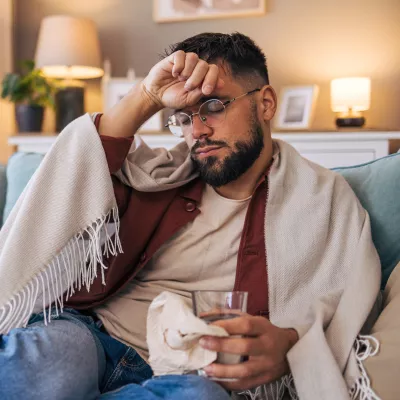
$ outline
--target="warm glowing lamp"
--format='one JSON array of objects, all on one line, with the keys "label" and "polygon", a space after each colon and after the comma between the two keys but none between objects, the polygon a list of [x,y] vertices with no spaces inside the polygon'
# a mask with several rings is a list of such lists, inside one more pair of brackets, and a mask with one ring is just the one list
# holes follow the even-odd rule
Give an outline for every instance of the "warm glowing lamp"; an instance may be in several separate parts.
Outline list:
[{"label": "warm glowing lamp", "polygon": [[63,79],[63,85],[56,95],[56,125],[57,131],[61,131],[69,122],[84,114],[84,85],[77,79],[88,79],[101,77],[104,73],[101,64],[100,47],[96,27],[93,21],[83,18],[76,18],[69,16],[60,15],[47,17],[42,20],[36,51],[35,61],[36,67],[41,69],[44,74],[49,77]]},{"label": "warm glowing lamp", "polygon": [[369,78],[356,77],[354,78],[345,78],[335,79],[331,81],[331,105],[332,111],[339,113],[336,123],[337,127],[362,127],[365,123],[365,119],[362,115],[362,112],[368,110],[370,107],[371,82]]}]

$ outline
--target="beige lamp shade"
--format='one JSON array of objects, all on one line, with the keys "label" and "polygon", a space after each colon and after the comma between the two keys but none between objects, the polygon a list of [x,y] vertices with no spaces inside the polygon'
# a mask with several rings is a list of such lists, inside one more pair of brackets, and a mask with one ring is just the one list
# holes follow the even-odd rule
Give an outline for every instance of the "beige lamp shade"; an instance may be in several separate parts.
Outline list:
[{"label": "beige lamp shade", "polygon": [[103,75],[103,70],[101,67],[100,47],[96,27],[92,20],[81,18],[76,18],[68,16],[50,16],[43,19],[41,24],[36,51],[35,60],[36,67],[42,69],[44,75],[55,78],[76,79],[87,79],[99,77]]},{"label": "beige lamp shade", "polygon": [[331,81],[331,107],[333,112],[344,112],[353,111],[358,112],[368,110],[370,105],[371,82],[369,78],[359,77],[353,78],[345,78],[335,79]]}]

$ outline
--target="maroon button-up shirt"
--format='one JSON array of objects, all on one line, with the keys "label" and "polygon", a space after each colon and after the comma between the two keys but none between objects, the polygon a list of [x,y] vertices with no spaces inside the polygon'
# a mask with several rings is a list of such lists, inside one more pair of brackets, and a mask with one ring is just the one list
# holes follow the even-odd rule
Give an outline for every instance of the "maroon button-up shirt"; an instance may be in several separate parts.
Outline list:
[{"label": "maroon button-up shirt", "polygon": [[[121,290],[143,269],[160,246],[182,227],[196,218],[200,212],[197,206],[201,200],[204,183],[198,178],[179,188],[160,192],[148,193],[140,192],[123,184],[112,175],[113,184],[120,215],[120,239],[124,253],[108,258],[105,263],[108,268],[105,272],[106,286],[102,285],[100,273],[88,292],[83,288],[74,294],[66,304],[71,307],[82,310],[91,308],[105,302],[112,296]],[[268,177],[267,173],[259,183],[252,197],[246,215],[237,258],[237,265],[234,290],[249,291],[248,314],[268,316],[268,284],[264,226],[265,222],[266,203],[268,198]],[[122,166],[132,143],[133,138],[116,138],[101,136],[101,139],[111,174],[117,172]]]}]

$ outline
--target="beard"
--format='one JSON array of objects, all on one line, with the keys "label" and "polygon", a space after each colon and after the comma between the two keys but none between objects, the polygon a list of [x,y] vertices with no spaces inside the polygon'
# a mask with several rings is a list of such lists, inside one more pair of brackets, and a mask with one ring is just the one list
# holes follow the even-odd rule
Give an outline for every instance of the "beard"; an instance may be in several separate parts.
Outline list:
[{"label": "beard", "polygon": [[195,150],[208,146],[214,146],[229,147],[227,143],[223,141],[214,141],[207,138],[202,143],[198,142],[191,148],[191,158],[202,180],[213,187],[221,187],[237,179],[249,169],[259,157],[264,146],[263,133],[261,126],[253,114],[251,121],[251,126],[249,130],[249,139],[246,141],[239,141],[235,142],[235,148],[230,155],[221,160],[214,156],[210,156],[203,160],[196,159]]}]

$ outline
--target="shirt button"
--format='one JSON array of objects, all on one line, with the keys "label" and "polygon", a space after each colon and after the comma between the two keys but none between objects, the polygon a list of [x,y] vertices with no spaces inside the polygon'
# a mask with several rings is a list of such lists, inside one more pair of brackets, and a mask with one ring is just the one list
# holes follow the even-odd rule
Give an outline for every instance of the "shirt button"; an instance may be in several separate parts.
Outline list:
[{"label": "shirt button", "polygon": [[196,209],[196,205],[192,202],[187,202],[186,205],[186,211],[191,212],[192,212]]},{"label": "shirt button", "polygon": [[143,262],[146,260],[147,256],[145,252],[141,254],[140,261]]}]

